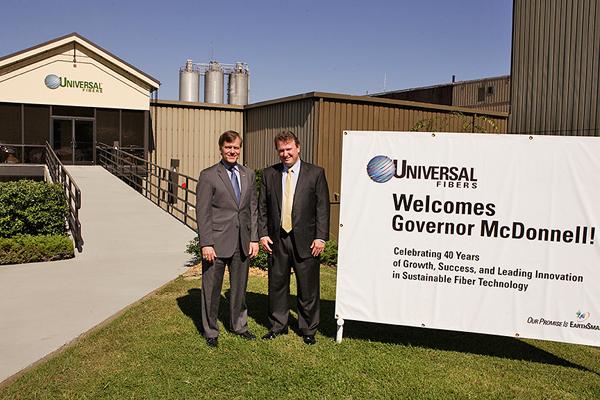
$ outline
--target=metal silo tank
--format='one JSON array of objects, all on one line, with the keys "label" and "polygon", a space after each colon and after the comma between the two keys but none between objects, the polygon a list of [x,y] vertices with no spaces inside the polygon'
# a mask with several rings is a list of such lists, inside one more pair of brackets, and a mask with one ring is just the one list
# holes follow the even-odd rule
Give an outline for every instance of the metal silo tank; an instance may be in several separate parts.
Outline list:
[{"label": "metal silo tank", "polygon": [[205,102],[208,103],[224,103],[224,73],[220,63],[212,60],[209,64],[208,69],[205,73],[205,84],[204,88]]},{"label": "metal silo tank", "polygon": [[194,69],[192,60],[187,60],[185,66],[182,67],[179,72],[179,101],[199,102],[199,71]]},{"label": "metal silo tank", "polygon": [[246,64],[237,62],[234,69],[230,74],[228,88],[228,103],[238,105],[248,105],[248,92],[249,72]]}]

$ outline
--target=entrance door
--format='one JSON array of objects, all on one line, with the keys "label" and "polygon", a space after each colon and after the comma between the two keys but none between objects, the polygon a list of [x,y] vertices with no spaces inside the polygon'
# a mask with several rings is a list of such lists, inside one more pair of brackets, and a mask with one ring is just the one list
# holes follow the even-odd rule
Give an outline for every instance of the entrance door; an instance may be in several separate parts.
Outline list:
[{"label": "entrance door", "polygon": [[70,118],[53,118],[53,147],[59,159],[65,164],[94,164],[94,124],[93,120],[82,120]]},{"label": "entrance door", "polygon": [[93,121],[75,120],[73,133],[74,137],[74,143],[73,164],[93,164],[94,160],[94,130]]},{"label": "entrance door", "polygon": [[59,159],[64,164],[73,164],[73,120],[69,119],[53,119],[53,148]]}]

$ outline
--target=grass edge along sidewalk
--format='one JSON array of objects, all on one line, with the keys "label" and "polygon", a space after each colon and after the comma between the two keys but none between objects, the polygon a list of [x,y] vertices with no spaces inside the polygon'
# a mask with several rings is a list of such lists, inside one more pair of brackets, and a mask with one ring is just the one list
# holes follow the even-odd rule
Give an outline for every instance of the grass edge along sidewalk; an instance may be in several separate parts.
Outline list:
[{"label": "grass edge along sidewalk", "polygon": [[[594,347],[457,332],[363,323],[348,321],[345,327],[345,338],[342,344],[335,344],[334,300],[335,296],[335,268],[321,267],[322,321],[316,346],[306,346],[295,332],[268,342],[260,340],[249,342],[225,331],[223,325],[219,349],[209,349],[199,333],[200,281],[178,278],[77,340],[72,344],[0,388],[0,399],[109,398],[257,398],[411,398],[416,399],[495,398],[600,399],[600,349]],[[260,336],[267,331],[267,277],[256,275],[249,277],[248,300],[250,329]],[[228,321],[225,284],[221,308],[220,321]]]}]

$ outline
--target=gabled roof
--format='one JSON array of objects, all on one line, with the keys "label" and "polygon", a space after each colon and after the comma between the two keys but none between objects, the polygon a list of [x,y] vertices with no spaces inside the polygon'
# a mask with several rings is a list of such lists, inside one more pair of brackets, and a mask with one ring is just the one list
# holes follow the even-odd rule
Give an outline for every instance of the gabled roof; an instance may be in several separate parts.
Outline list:
[{"label": "gabled roof", "polygon": [[69,34],[32,47],[0,58],[0,76],[3,69],[10,69],[10,66],[16,64],[28,64],[28,60],[34,62],[39,59],[40,55],[62,47],[68,47],[72,45],[75,50],[78,46],[91,52],[116,69],[130,75],[149,87],[151,91],[158,89],[161,83],[158,80],[140,70],[99,46],[75,32]]}]

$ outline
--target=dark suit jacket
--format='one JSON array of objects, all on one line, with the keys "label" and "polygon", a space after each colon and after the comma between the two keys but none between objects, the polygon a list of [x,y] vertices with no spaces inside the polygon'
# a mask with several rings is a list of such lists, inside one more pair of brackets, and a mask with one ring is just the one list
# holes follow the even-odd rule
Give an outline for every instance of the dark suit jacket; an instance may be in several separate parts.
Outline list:
[{"label": "dark suit jacket", "polygon": [[240,203],[238,207],[229,175],[223,164],[220,162],[215,165],[204,170],[200,174],[196,191],[196,214],[200,246],[214,246],[217,257],[227,258],[232,256],[239,241],[242,254],[248,255],[250,241],[258,242],[257,219],[257,206],[255,176],[254,171],[239,164],[241,193],[240,198]]},{"label": "dark suit jacket", "polygon": [[[311,251],[310,247],[314,239],[321,239],[327,241],[329,237],[329,214],[330,210],[328,186],[323,168],[306,162],[302,161],[293,200],[292,215],[292,222],[295,244],[299,255],[303,258],[311,257]],[[282,180],[283,164],[279,163],[263,170],[262,182],[259,200],[259,237],[269,236],[274,243],[279,242],[281,227]]]}]

